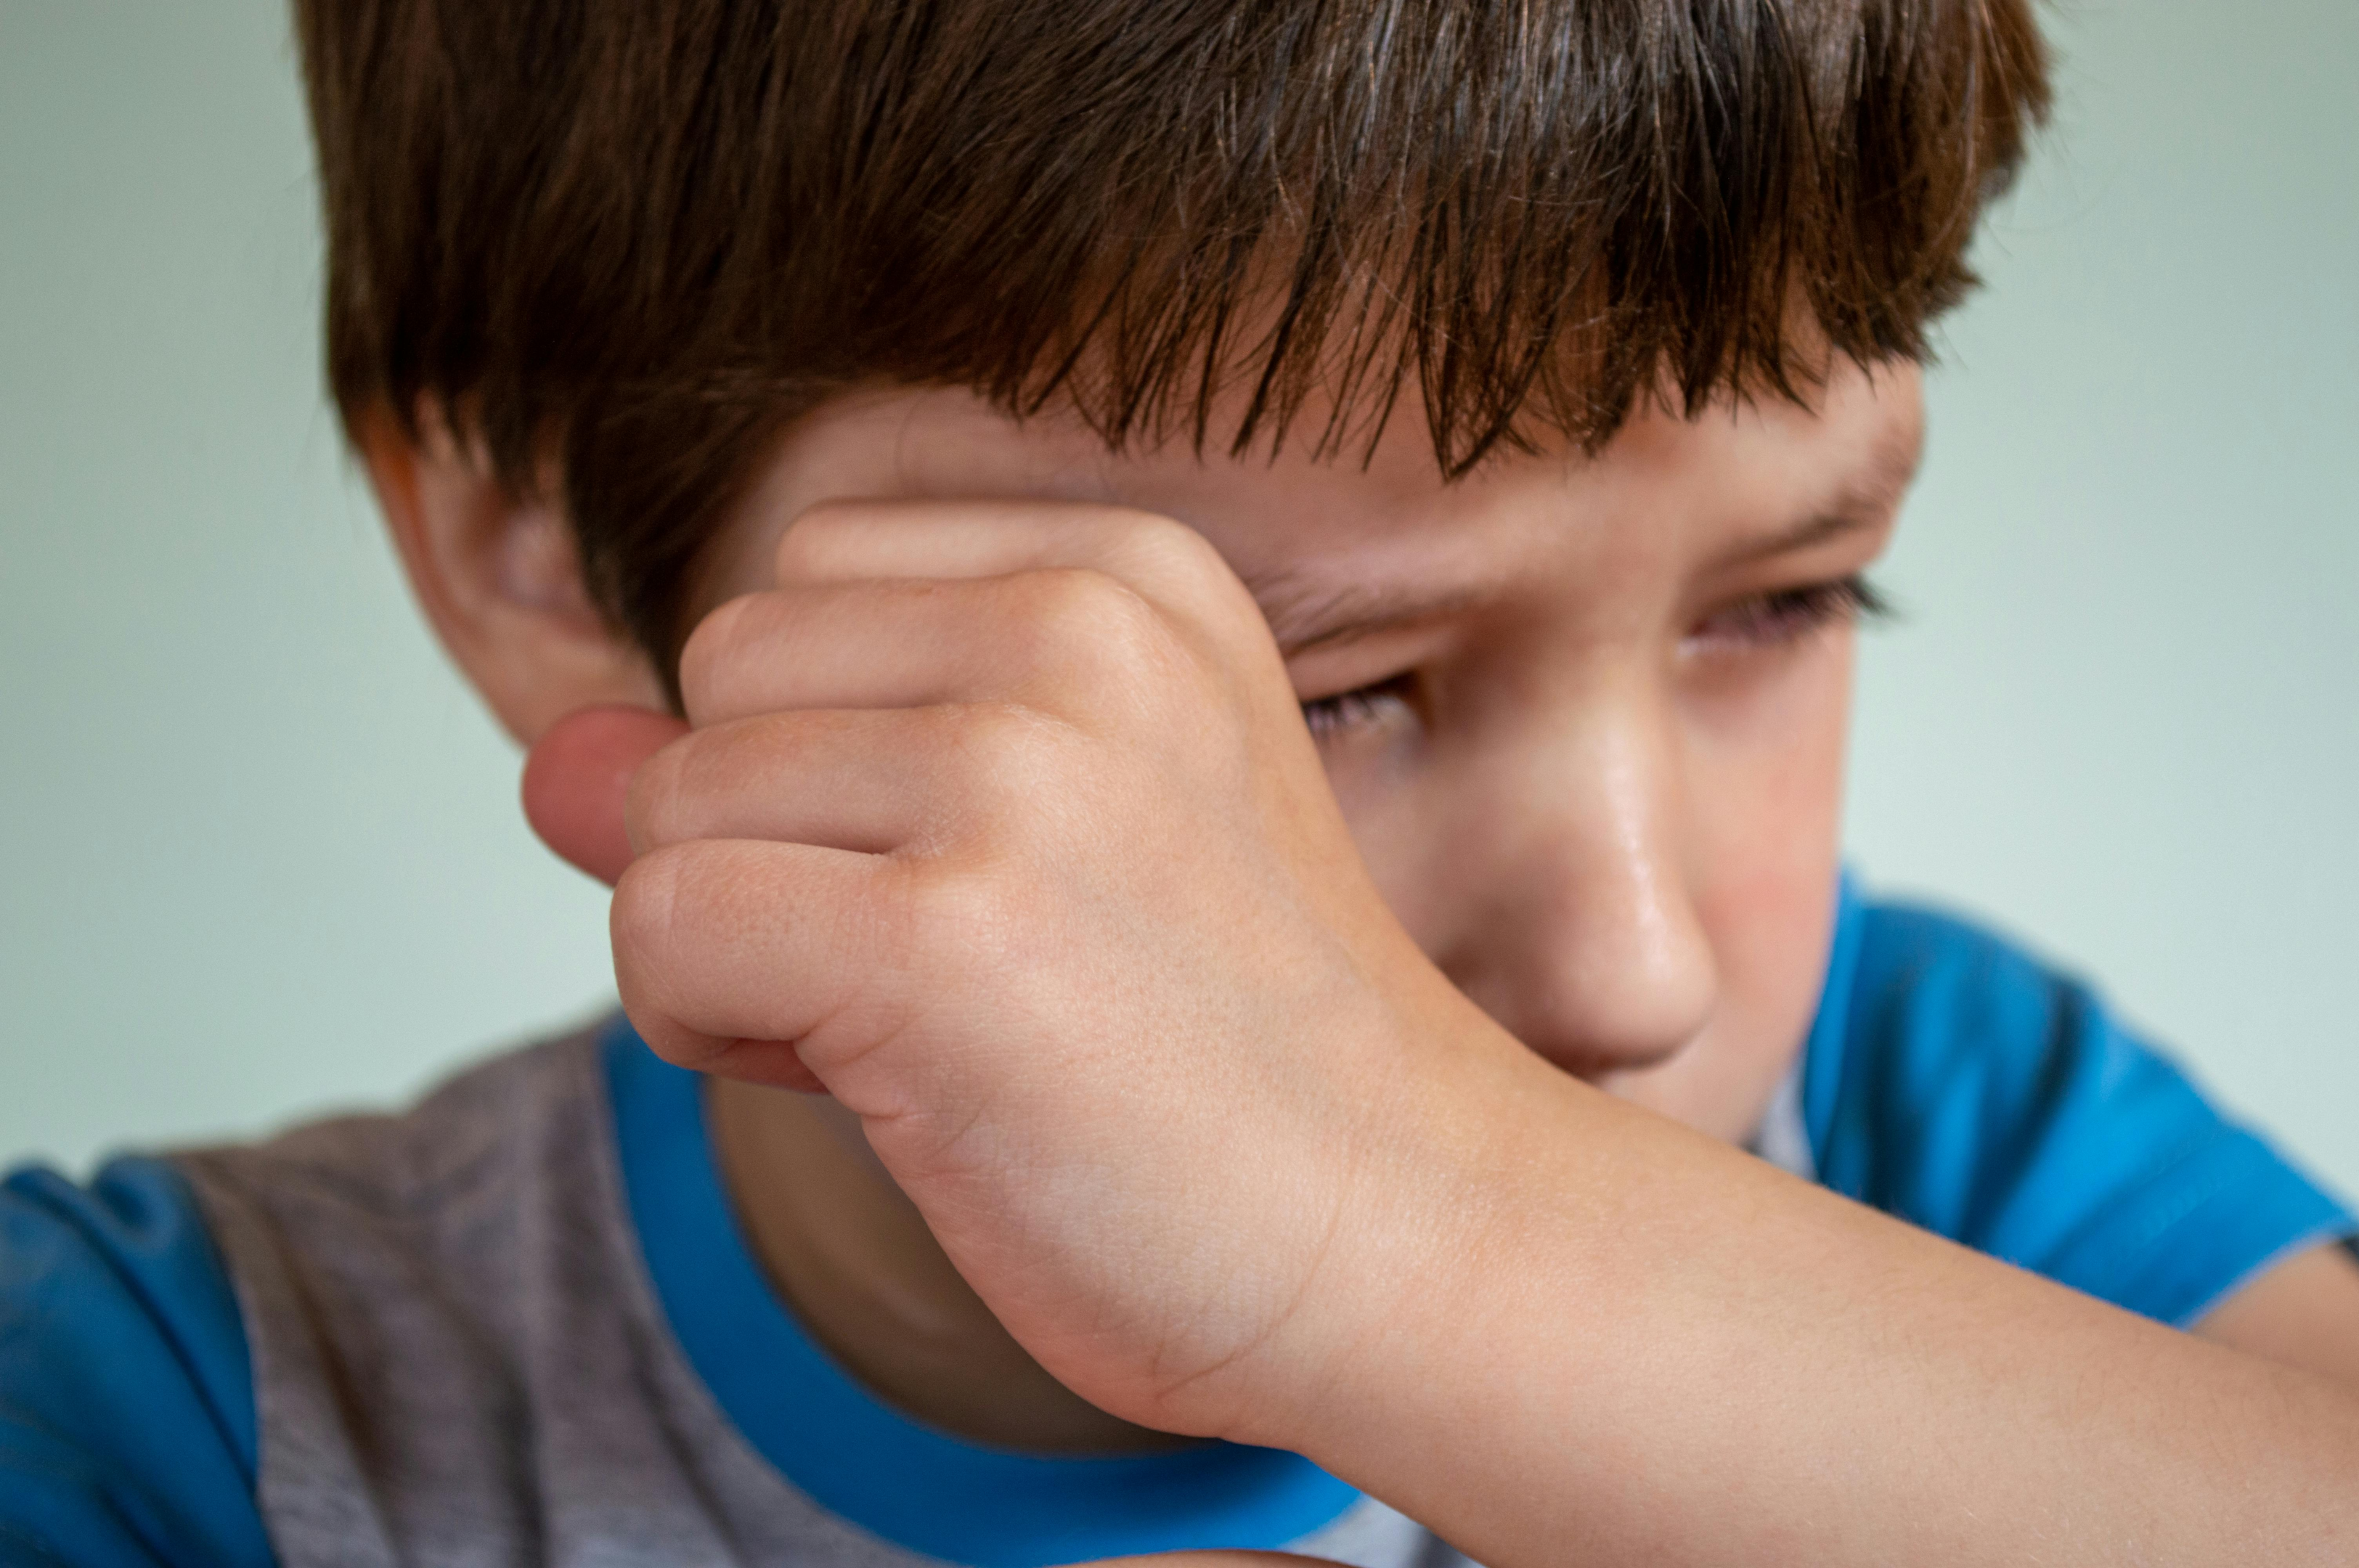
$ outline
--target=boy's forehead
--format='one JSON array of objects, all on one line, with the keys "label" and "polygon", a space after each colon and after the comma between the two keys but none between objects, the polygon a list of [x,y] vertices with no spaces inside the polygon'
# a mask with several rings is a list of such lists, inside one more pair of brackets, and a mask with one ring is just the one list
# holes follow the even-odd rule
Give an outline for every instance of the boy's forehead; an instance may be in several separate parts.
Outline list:
[{"label": "boy's forehead", "polygon": [[1415,420],[1395,419],[1376,443],[1339,457],[1288,444],[1233,454],[1179,440],[1113,450],[1083,419],[1054,410],[1017,419],[963,389],[882,389],[841,399],[800,421],[775,448],[715,553],[708,579],[722,595],[765,587],[772,549],[795,515],[835,499],[1035,499],[1106,503],[1176,517],[1207,536],[1273,613],[1343,597],[1372,579],[1427,582],[1438,595],[1479,593],[1486,578],[1516,570],[1517,543],[1540,529],[1560,543],[1596,552],[1679,550],[1704,563],[1776,544],[1826,521],[1889,519],[1915,470],[1923,435],[1919,370],[1904,362],[1866,371],[1843,361],[1809,408],[1775,396],[1720,401],[1692,418],[1647,406],[1595,454],[1566,442],[1498,454],[1468,476],[1446,480]]}]

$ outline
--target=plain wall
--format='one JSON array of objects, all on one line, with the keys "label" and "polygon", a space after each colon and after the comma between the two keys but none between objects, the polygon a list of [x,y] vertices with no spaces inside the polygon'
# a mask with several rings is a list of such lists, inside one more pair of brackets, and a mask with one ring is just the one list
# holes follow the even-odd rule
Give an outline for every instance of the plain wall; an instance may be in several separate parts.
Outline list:
[{"label": "plain wall", "polygon": [[[328,1106],[395,1098],[474,1051],[597,1006],[610,989],[600,892],[536,847],[515,809],[515,754],[445,667],[416,618],[318,386],[316,209],[284,16],[272,0],[172,5],[0,0],[0,794],[8,851],[0,879],[0,1152],[81,1162],[113,1145],[252,1131]],[[1926,474],[1884,581],[1908,615],[1866,644],[1850,824],[1856,861],[1877,887],[1928,892],[1992,917],[2103,980],[2132,1017],[2175,1044],[2216,1091],[2345,1186],[2359,1190],[2359,1066],[2348,996],[2359,852],[2350,783],[2359,766],[2359,492],[2351,431],[2358,425],[2359,9],[2345,0],[2141,0],[2063,12],[2060,123],[1978,252],[1992,287],[1950,323]]]}]

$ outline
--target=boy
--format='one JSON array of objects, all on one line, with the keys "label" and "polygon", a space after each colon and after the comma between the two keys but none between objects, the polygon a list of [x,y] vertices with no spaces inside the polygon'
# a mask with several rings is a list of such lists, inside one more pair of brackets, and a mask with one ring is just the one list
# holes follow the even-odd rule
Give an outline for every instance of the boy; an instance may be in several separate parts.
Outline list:
[{"label": "boy", "polygon": [[427,614],[488,703],[533,750],[526,804],[553,847],[616,886],[615,958],[627,1021],[491,1064],[409,1113],[11,1188],[0,1401],[0,1541],[26,1561],[1040,1563],[1272,1548],[1353,1563],[2329,1560],[2351,1551],[2359,1437],[2359,1272],[2334,1246],[2352,1220],[2061,982],[1983,935],[1841,889],[1834,838],[1850,635],[1916,458],[1922,329],[1962,290],[1962,247],[2044,101],[2037,38],[2014,5],[1192,5],[375,3],[299,7],[331,221],[331,370]]}]

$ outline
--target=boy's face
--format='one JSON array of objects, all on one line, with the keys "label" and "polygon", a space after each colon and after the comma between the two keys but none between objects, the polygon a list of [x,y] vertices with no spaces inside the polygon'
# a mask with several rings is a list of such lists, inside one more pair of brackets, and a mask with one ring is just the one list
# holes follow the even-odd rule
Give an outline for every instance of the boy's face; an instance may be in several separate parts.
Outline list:
[{"label": "boy's face", "polygon": [[1611,1091],[1731,1141],[1748,1138],[1810,1023],[1830,938],[1853,642],[1847,583],[1885,548],[1921,443],[1919,378],[1906,365],[1866,373],[1846,364],[1810,412],[1769,396],[1689,421],[1648,409],[1601,453],[1506,454],[1454,485],[1441,481],[1416,420],[1396,419],[1370,463],[1317,459],[1298,449],[1200,458],[1188,442],[1114,456],[1079,422],[1045,417],[1016,423],[962,393],[903,391],[844,400],[806,422],[781,446],[707,560],[699,609],[769,586],[772,546],[799,512],[831,498],[1049,499],[1109,503],[1177,517],[1206,536],[1257,596],[1284,651],[1342,806],[1377,882],[1408,931],[1456,984],[1538,1054]]}]

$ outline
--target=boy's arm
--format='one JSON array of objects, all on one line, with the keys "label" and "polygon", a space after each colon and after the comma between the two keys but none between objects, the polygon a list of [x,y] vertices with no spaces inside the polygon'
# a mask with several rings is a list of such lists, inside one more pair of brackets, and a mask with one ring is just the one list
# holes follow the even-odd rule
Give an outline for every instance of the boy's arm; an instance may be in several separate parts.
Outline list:
[{"label": "boy's arm", "polygon": [[2207,1339],[2277,1362],[2330,1375],[2359,1389],[2359,1261],[2347,1245],[2337,1243],[2318,1247],[2282,1262],[2234,1293],[2196,1325],[2195,1332]]},{"label": "boy's arm", "polygon": [[1286,1429],[1316,1457],[1429,1523],[1479,1559],[1511,1565],[1587,1556],[1608,1562],[2344,1562],[2359,1545],[2359,1403],[2346,1387],[2183,1336],[1972,1253],[1619,1107],[1533,1081],[1517,1098],[1525,1108],[1456,1208],[1492,1215],[1475,1266],[1427,1271],[1448,1287],[1404,1293],[1372,1347],[1328,1376]]},{"label": "boy's arm", "polygon": [[1920,1233],[1563,1076],[1498,1030],[1419,956],[1366,882],[1252,602],[1194,535],[1155,520],[1074,508],[835,508],[787,532],[777,592],[737,602],[699,629],[682,671],[695,732],[640,772],[630,815],[641,858],[615,901],[617,975],[640,1033],[675,1061],[777,1082],[812,1073],[854,1112],[963,1272],[1027,1347],[1077,1391],[1136,1422],[1299,1449],[1500,1568],[1565,1561],[2295,1561],[2359,1547],[2359,1400],[2333,1383],[2174,1333]]},{"label": "boy's arm", "polygon": [[[2359,1263],[2345,1246],[2338,1243],[2318,1248],[2277,1266],[2210,1314],[2197,1330],[2202,1336],[2271,1360],[2328,1373],[2359,1384]],[[1160,1568],[1246,1568],[1252,1564],[1294,1563],[1302,1559],[1252,1553],[1223,1552],[1167,1556],[1134,1562]],[[1129,1563],[1096,1568],[1133,1568]]]}]

